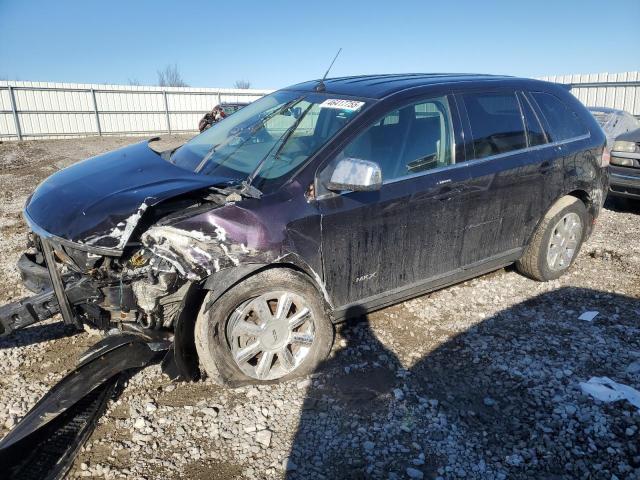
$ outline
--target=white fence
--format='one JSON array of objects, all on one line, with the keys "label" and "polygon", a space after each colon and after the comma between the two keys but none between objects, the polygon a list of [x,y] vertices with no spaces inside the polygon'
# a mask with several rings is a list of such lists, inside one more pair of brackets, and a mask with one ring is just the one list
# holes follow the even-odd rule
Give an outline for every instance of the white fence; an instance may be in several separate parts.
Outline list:
[{"label": "white fence", "polygon": [[626,72],[622,73],[581,74],[550,76],[540,78],[549,81],[571,85],[571,91],[584,105],[589,106],[609,107],[624,110],[640,118],[640,72]]},{"label": "white fence", "polygon": [[[47,138],[65,138],[75,136],[102,135],[120,135],[191,132],[195,132],[200,118],[215,105],[222,102],[252,101],[270,92],[269,90],[246,90],[238,89],[157,87],[13,81],[0,81],[0,140]],[[587,106],[602,106],[622,109],[640,117],[640,71],[615,74],[585,74],[544,77],[545,80],[571,85],[573,93]]]},{"label": "white fence", "polygon": [[270,92],[269,90],[251,90],[241,89],[157,87],[13,81],[0,81],[0,139],[66,138],[74,136],[103,135],[117,135],[192,132],[197,131],[198,120],[217,103],[243,102],[252,101]]}]

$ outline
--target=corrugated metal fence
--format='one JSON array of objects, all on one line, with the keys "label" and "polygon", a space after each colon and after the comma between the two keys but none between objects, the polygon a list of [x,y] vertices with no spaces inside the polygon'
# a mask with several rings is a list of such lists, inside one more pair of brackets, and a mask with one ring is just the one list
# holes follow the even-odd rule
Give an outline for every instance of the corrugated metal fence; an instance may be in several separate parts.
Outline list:
[{"label": "corrugated metal fence", "polygon": [[68,138],[74,136],[103,135],[116,135],[191,132],[196,131],[199,119],[215,105],[222,102],[252,101],[270,92],[269,90],[250,90],[240,89],[156,87],[14,81],[0,81],[0,139]]},{"label": "corrugated metal fence", "polygon": [[640,72],[626,72],[623,73],[577,74],[571,75],[562,75],[542,77],[541,79],[553,82],[567,84],[572,87],[571,91],[581,102],[587,106],[609,107],[624,110],[640,118]]},{"label": "corrugated metal fence", "polygon": [[[65,138],[73,136],[147,134],[166,132],[195,132],[199,119],[215,105],[221,102],[252,101],[270,92],[269,90],[245,90],[237,89],[157,87],[14,81],[0,81],[0,140],[46,138]],[[584,74],[542,77],[546,80],[571,85],[573,93],[587,106],[602,106],[622,109],[640,117],[640,72]]]}]

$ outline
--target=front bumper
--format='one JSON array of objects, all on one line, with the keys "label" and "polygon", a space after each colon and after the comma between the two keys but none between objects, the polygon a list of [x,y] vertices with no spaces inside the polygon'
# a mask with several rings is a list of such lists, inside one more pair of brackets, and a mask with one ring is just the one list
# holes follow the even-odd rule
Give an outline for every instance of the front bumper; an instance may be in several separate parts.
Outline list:
[{"label": "front bumper", "polygon": [[65,323],[81,328],[82,323],[75,311],[73,305],[88,305],[100,297],[100,293],[87,278],[73,278],[66,275],[64,279],[58,269],[51,253],[51,248],[45,239],[41,239],[46,266],[52,265],[51,269],[37,262],[34,256],[25,254],[19,259],[18,268],[24,285],[36,295],[0,307],[0,336],[5,336],[16,330],[50,318],[58,313],[62,313]]},{"label": "front bumper", "polygon": [[636,199],[640,199],[640,169],[636,168],[610,165],[610,182],[609,193],[611,195]]}]

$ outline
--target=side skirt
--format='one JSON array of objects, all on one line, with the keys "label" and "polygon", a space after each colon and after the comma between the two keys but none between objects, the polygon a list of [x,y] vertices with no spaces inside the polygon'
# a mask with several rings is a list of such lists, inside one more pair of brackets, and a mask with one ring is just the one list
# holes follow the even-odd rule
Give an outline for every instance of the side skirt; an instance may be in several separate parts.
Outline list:
[{"label": "side skirt", "polygon": [[375,295],[343,306],[333,311],[330,315],[333,322],[337,323],[347,319],[347,311],[354,307],[364,308],[365,312],[372,312],[425,294],[436,290],[462,282],[504,267],[511,264],[520,258],[524,250],[523,248],[517,248],[498,255],[439,276],[431,277],[422,281],[381,294]]}]

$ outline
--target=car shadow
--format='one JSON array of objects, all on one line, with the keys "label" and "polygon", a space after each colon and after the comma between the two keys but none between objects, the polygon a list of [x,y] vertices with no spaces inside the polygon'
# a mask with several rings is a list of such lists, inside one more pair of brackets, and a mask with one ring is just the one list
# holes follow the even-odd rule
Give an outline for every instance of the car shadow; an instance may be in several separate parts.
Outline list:
[{"label": "car shadow", "polygon": [[73,327],[66,325],[62,322],[57,322],[52,324],[41,324],[14,331],[6,337],[0,338],[0,350],[25,346],[63,338],[72,336],[79,331]]},{"label": "car shadow", "polygon": [[[625,478],[625,472],[640,473],[640,447],[635,437],[629,438],[629,425],[640,427],[640,413],[626,402],[602,404],[583,394],[578,383],[600,375],[640,389],[640,370],[631,374],[625,369],[640,358],[640,303],[638,299],[586,289],[564,288],[537,296],[502,311],[437,346],[405,370],[395,353],[378,341],[362,308],[353,308],[349,316],[358,318],[340,326],[342,343],[311,378],[287,464],[287,478],[548,478]],[[591,323],[577,318],[586,310],[598,310],[598,316]],[[406,318],[408,328],[426,327],[425,320]]]},{"label": "car shadow", "polygon": [[622,213],[629,213],[640,214],[640,200],[635,200],[622,197],[616,197],[609,195],[605,201],[604,207],[609,210]]}]

